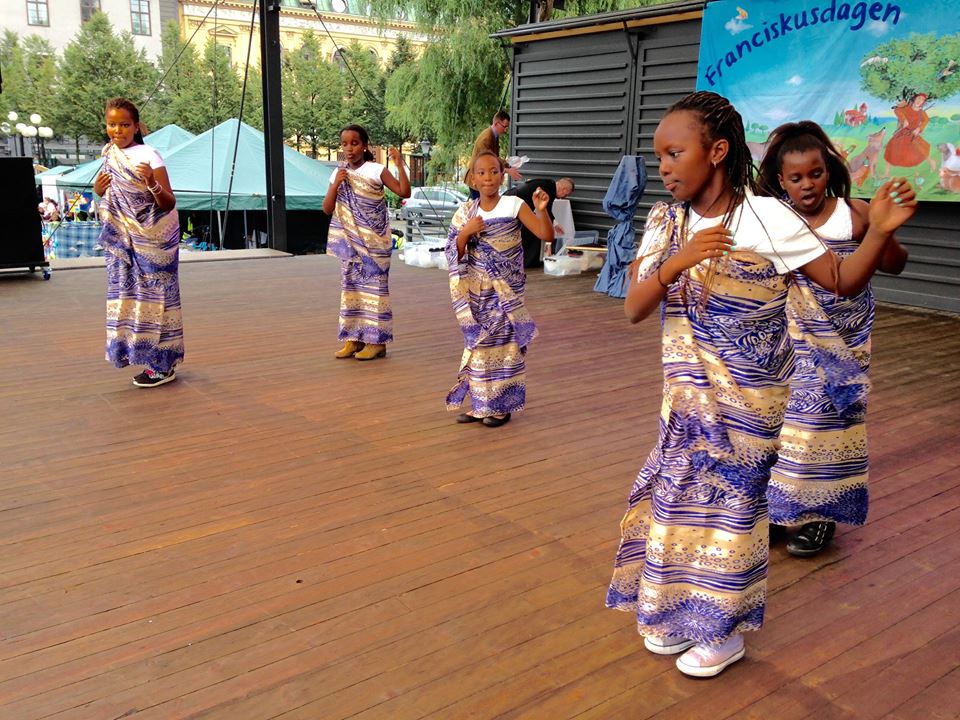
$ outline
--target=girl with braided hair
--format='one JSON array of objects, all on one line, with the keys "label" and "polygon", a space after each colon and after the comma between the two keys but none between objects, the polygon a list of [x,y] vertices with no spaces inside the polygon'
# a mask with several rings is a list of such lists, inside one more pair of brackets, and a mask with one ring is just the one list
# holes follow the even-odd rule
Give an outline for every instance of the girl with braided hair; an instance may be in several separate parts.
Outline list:
[{"label": "girl with braided hair", "polygon": [[[822,335],[834,333],[849,349],[858,373],[867,376],[870,357],[870,335],[874,314],[874,300],[869,284],[852,297],[841,297],[823,289],[802,274],[796,274],[794,293],[805,297],[803,302],[787,304],[789,332],[794,349],[794,371],[790,383],[790,395],[780,436],[779,457],[772,470],[767,495],[771,529],[782,535],[782,526],[802,526],[786,545],[789,553],[803,558],[818,554],[830,544],[838,522],[861,526],[866,520],[868,501],[867,481],[868,461],[865,421],[865,397],[851,398],[822,373],[815,350],[804,339],[805,329],[797,308],[818,304],[828,321],[814,331]],[[787,202],[840,258],[852,254],[864,239],[869,223],[869,205],[862,200],[850,200],[851,178],[846,164],[820,126],[810,121],[783,124],[772,132],[758,173],[761,194],[786,194]],[[878,268],[887,273],[900,274],[908,255],[895,239],[889,241]]]},{"label": "girl with braided hair", "polygon": [[[650,211],[625,303],[626,316],[635,324],[660,308],[665,386],[658,443],[645,461],[630,495],[607,601],[609,607],[634,613],[646,647],[656,654],[683,653],[676,664],[687,675],[713,677],[744,656],[743,632],[761,628],[765,603],[769,537],[765,495],[787,399],[793,356],[787,334],[786,307],[790,272],[800,271],[822,286],[843,296],[859,293],[872,275],[894,230],[914,214],[916,203],[913,191],[903,178],[882,185],[869,209],[870,226],[859,248],[840,263],[791,209],[776,198],[757,196],[741,116],[725,98],[710,92],[695,92],[670,107],[654,134],[654,146],[662,180],[676,203],[658,202]],[[837,383],[857,394],[860,376],[849,372],[843,344],[813,336],[824,367],[834,372]]]}]

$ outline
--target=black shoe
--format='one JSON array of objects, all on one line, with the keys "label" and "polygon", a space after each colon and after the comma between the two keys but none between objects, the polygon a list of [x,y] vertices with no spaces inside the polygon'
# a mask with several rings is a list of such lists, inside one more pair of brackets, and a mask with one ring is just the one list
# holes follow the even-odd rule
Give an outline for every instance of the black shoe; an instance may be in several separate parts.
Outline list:
[{"label": "black shoe", "polygon": [[769,537],[771,545],[781,543],[786,540],[788,535],[786,526],[770,523],[769,526]]},{"label": "black shoe", "polygon": [[830,544],[836,529],[836,523],[818,521],[804,524],[787,545],[787,551],[792,555],[799,557],[809,557],[819,554]]},{"label": "black shoe", "polygon": [[483,418],[476,417],[471,415],[467,413],[461,413],[456,416],[456,423],[463,424],[481,422]]},{"label": "black shoe", "polygon": [[165,373],[161,373],[154,371],[148,369],[134,377],[132,381],[135,386],[147,388],[156,387],[176,380],[175,371],[172,369]]},{"label": "black shoe", "polygon": [[512,414],[508,413],[501,418],[493,416],[484,417],[482,421],[485,426],[490,427],[498,427],[503,425],[510,421]]}]

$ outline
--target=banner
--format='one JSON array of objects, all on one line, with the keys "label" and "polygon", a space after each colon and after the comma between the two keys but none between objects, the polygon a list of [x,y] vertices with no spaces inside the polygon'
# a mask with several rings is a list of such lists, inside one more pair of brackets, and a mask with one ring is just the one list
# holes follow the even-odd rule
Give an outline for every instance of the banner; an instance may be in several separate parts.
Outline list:
[{"label": "banner", "polygon": [[759,161],[769,132],[782,123],[811,119],[822,126],[846,159],[852,175],[854,195],[868,198],[888,176],[903,175],[913,182],[922,200],[960,201],[960,14],[956,0],[902,0],[898,2],[839,2],[835,0],[722,0],[706,5],[702,26],[697,89],[714,91],[728,98],[742,114],[753,158]]}]

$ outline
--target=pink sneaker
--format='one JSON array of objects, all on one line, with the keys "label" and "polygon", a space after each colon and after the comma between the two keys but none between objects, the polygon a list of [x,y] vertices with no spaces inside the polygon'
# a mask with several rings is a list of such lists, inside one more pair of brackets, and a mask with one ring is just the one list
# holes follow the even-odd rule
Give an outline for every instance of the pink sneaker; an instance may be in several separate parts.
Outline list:
[{"label": "pink sneaker", "polygon": [[712,677],[717,675],[730,665],[743,658],[745,654],[745,650],[742,635],[738,634],[730,637],[720,645],[714,645],[703,643],[697,644],[677,659],[676,663],[678,670],[687,675],[697,677]]}]

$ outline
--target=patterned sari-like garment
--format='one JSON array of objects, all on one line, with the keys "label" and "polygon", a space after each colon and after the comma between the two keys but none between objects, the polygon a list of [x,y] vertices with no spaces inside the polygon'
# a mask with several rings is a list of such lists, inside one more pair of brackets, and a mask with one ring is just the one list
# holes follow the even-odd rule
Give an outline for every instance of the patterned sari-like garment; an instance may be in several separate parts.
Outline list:
[{"label": "patterned sari-like garment", "polygon": [[388,285],[392,243],[388,214],[382,186],[348,169],[348,180],[339,185],[335,209],[330,224],[328,239],[328,252],[341,259],[341,298],[338,339],[342,341],[355,341],[371,344],[384,344],[393,341],[392,323],[393,319]]},{"label": "patterned sari-like garment", "polygon": [[463,262],[457,259],[456,238],[462,226],[478,213],[479,199],[461,205],[451,223],[446,250],[448,262],[452,305],[463,335],[465,347],[456,384],[446,396],[447,410],[457,411],[469,392],[473,416],[482,417],[518,412],[525,406],[525,355],[527,346],[538,332],[524,305],[525,274],[519,219],[506,217],[487,219],[482,233],[470,242]]},{"label": "patterned sari-like garment", "polygon": [[[764,613],[769,546],[766,491],[786,405],[793,355],[787,331],[786,309],[789,275],[780,274],[770,261],[753,252],[735,251],[719,262],[705,299],[702,295],[709,265],[701,264],[684,273],[670,288],[661,309],[664,387],[659,440],[637,476],[621,526],[621,541],[606,602],[609,607],[635,613],[641,636],[677,636],[715,644],[734,634],[761,628]],[[659,203],[650,210],[647,228],[657,228],[655,241],[639,263],[639,278],[648,278],[679,247],[684,207]]]},{"label": "patterned sari-like garment", "polygon": [[110,174],[111,182],[99,206],[103,226],[99,240],[105,251],[108,284],[106,312],[106,359],[116,366],[143,365],[157,372],[167,372],[183,360],[184,346],[178,271],[180,227],[176,210],[164,211],[159,208],[145,184],[135,173],[135,167],[123,151],[111,143],[104,148],[104,170]]},{"label": "patterned sari-like garment", "polygon": [[[771,523],[794,525],[815,521],[829,521],[857,525],[865,523],[868,506],[868,456],[865,420],[867,380],[870,358],[870,337],[874,316],[874,298],[869,286],[855,297],[840,297],[821,288],[801,274],[796,275],[797,288],[791,290],[788,306],[789,332],[795,348],[795,369],[790,384],[791,392],[780,437],[781,445],[779,459],[773,469],[767,495]],[[836,213],[818,231],[832,250],[842,257],[853,253],[859,247],[853,239],[849,206],[838,200]],[[823,362],[823,351],[806,340],[811,336],[842,340],[848,351],[846,363]],[[820,306],[824,315],[812,311]],[[851,375],[858,381],[850,384]]]}]

